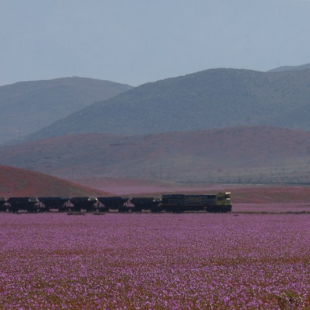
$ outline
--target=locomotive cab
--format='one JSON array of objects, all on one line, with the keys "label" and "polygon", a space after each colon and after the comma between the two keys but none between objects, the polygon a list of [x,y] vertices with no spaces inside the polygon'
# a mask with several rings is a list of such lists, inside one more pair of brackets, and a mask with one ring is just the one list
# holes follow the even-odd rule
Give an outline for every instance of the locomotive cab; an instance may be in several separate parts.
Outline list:
[{"label": "locomotive cab", "polygon": [[216,200],[215,205],[211,205],[207,207],[206,211],[209,212],[229,212],[232,210],[231,201],[231,192],[221,192],[216,195]]}]

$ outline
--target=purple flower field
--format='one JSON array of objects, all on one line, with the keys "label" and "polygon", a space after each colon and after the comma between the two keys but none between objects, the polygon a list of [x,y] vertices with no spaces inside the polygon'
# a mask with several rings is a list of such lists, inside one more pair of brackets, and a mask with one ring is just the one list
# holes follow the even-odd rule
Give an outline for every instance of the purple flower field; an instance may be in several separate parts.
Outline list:
[{"label": "purple flower field", "polygon": [[107,214],[103,216],[95,216],[90,214],[83,216],[70,216],[63,214],[24,214],[18,215],[2,213],[0,217],[0,309],[310,309],[310,215],[277,215],[191,214]]}]

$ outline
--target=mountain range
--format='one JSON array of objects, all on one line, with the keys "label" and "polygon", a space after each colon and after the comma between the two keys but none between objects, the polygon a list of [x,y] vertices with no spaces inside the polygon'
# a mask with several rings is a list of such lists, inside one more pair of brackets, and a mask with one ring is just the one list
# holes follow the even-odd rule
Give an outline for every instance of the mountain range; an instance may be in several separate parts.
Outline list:
[{"label": "mountain range", "polygon": [[112,82],[86,78],[70,77],[72,78],[62,78],[51,80],[34,81],[17,83],[0,87],[0,144],[12,140],[20,141],[24,136],[40,129],[63,117],[67,116],[80,109],[84,108],[97,101],[101,101],[112,97],[124,91],[131,89],[131,86],[121,84]]},{"label": "mountain range", "polygon": [[25,137],[25,141],[61,136],[71,134],[100,133],[135,135],[171,132],[202,130],[240,126],[270,126],[304,130],[310,130],[309,116],[310,112],[310,70],[300,70],[277,72],[260,72],[248,70],[230,69],[211,69],[196,73],[145,84],[122,93],[111,98],[91,105],[57,121],[33,134]]},{"label": "mountain range", "polygon": [[280,67],[268,72],[233,69],[212,69],[146,84],[136,87],[105,81],[81,78],[66,78],[47,81],[23,82],[0,87],[0,144],[11,140],[9,145],[0,146],[0,164],[27,169],[71,180],[119,178],[142,180],[148,180],[152,182],[198,184],[223,183],[269,184],[273,183],[310,184],[310,103],[310,70],[307,65],[294,67]]}]

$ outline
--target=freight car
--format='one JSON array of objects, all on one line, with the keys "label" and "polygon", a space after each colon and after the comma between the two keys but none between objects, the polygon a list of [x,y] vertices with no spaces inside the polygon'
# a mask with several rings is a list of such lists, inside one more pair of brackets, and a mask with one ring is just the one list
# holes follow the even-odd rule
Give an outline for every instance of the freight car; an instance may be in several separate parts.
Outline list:
[{"label": "freight car", "polygon": [[112,197],[99,197],[97,198],[100,203],[101,203],[98,207],[98,211],[104,212],[108,212],[110,209],[113,210],[117,210],[120,212],[124,212],[128,211],[128,206],[125,205],[126,201],[127,203],[129,199],[128,197],[110,196]]},{"label": "freight car", "polygon": [[67,208],[68,211],[81,212],[82,210],[86,210],[86,212],[91,212],[95,211],[97,207],[98,199],[94,197],[74,197],[69,199],[70,204],[68,204],[66,208]]},{"label": "freight car", "polygon": [[59,212],[63,212],[66,211],[66,207],[65,205],[69,200],[69,198],[61,197],[39,197],[38,199],[44,206],[44,211],[49,211],[52,209],[58,209]]},{"label": "freight car", "polygon": [[130,203],[134,206],[132,211],[135,212],[142,212],[142,210],[149,210],[154,213],[162,211],[161,210],[161,205],[160,207],[161,200],[156,199],[152,197],[134,197],[130,199]]},{"label": "freight car", "polygon": [[18,213],[20,210],[24,210],[29,212],[30,213],[35,213],[39,211],[40,210],[39,201],[37,198],[33,197],[10,197],[7,201],[7,202],[9,205],[9,211],[14,213]]},{"label": "freight car", "polygon": [[219,212],[227,212],[231,211],[230,191],[225,193],[213,194],[195,195],[175,194],[167,195],[163,195],[162,198],[161,208],[167,212],[178,213],[194,211]]}]

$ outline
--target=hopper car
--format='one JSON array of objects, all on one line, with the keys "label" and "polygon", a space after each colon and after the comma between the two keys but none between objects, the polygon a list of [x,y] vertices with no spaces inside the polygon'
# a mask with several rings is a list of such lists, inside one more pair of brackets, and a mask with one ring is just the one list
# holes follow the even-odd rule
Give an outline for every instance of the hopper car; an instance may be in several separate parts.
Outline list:
[{"label": "hopper car", "polygon": [[98,197],[98,201],[103,205],[99,211],[103,211],[107,212],[110,210],[116,210],[121,213],[136,212],[140,212],[149,210],[155,213],[159,207],[161,201],[157,200],[152,197],[135,197],[131,198],[127,197]]},{"label": "hopper car", "polygon": [[92,212],[96,210],[97,208],[98,199],[94,197],[74,197],[69,199],[70,204],[66,207],[68,211],[79,212],[83,211],[81,210],[86,210],[86,212]]},{"label": "hopper car", "polygon": [[130,199],[130,202],[133,206],[133,212],[141,212],[144,210],[149,210],[154,213],[159,212],[160,212],[161,208],[160,203],[161,205],[161,200],[155,199],[152,197],[134,197]]},{"label": "hopper car", "polygon": [[28,212],[29,213],[35,213],[39,211],[40,209],[39,201],[37,198],[33,197],[11,197],[7,199],[7,203],[9,204],[9,211],[14,213],[18,213],[20,210],[24,210]]},{"label": "hopper car", "polygon": [[44,206],[44,211],[49,211],[52,209],[58,209],[59,212],[63,212],[67,210],[66,204],[69,200],[69,198],[63,197],[39,197],[38,199]]},{"label": "hopper car", "polygon": [[129,198],[127,197],[121,197],[114,196],[110,197],[99,197],[97,198],[100,203],[98,207],[98,211],[108,212],[110,209],[113,210],[117,210],[120,212],[125,212],[129,210],[128,204],[127,203],[127,207],[125,203],[128,202]]}]

